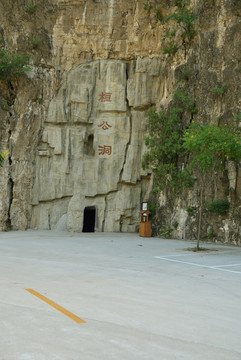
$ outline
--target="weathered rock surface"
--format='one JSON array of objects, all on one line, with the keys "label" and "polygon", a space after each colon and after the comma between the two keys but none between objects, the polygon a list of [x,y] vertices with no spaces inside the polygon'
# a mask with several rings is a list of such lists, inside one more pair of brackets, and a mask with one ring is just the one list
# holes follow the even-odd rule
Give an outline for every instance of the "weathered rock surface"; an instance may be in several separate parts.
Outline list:
[{"label": "weathered rock surface", "polygon": [[[96,207],[98,214],[98,220],[97,229],[101,231],[136,231],[139,217],[141,199],[149,197],[142,183],[142,177],[148,175],[141,170],[141,156],[144,150],[143,145],[143,140],[146,128],[146,118],[144,113],[135,109],[145,107],[149,103],[153,102],[151,96],[139,76],[137,70],[132,72],[131,77],[127,80],[128,71],[126,62],[115,60],[97,60],[82,65],[69,71],[66,75],[65,80],[57,94],[50,103],[40,144],[38,145],[35,169],[35,179],[32,191],[32,200],[33,212],[31,220],[31,227],[45,229],[53,228],[62,216],[66,214],[67,226],[68,230],[82,231],[84,207],[92,206]],[[128,97],[134,98],[137,86],[144,88],[138,99],[135,100],[132,108]],[[127,94],[127,82],[132,84]]]}]

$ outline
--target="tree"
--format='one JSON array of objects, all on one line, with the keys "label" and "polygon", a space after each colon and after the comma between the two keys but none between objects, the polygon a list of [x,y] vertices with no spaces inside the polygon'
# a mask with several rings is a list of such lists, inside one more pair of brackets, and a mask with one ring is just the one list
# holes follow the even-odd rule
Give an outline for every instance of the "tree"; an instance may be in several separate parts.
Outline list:
[{"label": "tree", "polygon": [[13,53],[5,49],[0,49],[0,79],[9,81],[23,75],[23,74],[31,69],[29,65],[30,57],[29,55],[21,55]]},{"label": "tree", "polygon": [[[195,175],[200,186],[199,218],[198,222],[197,249],[199,249],[204,193],[205,186],[207,175],[214,174],[217,170],[225,172],[225,164],[228,160],[233,161],[238,164],[241,159],[241,139],[240,134],[241,130],[238,127],[225,125],[221,126],[211,123],[203,125],[193,122],[185,123],[185,114],[193,115],[196,111],[194,101],[189,98],[186,91],[178,90],[174,92],[173,100],[175,104],[180,106],[171,108],[168,112],[162,112],[158,114],[155,108],[151,108],[148,112],[149,120],[149,134],[146,138],[146,142],[147,150],[142,159],[142,165],[144,169],[150,167],[154,175],[155,192],[166,189],[169,187],[176,191],[183,187],[191,186]],[[185,162],[187,164],[184,169],[179,167],[181,162]]]},{"label": "tree", "polygon": [[200,183],[200,192],[199,215],[198,226],[197,245],[197,249],[199,249],[203,205],[203,201],[205,185],[205,180],[207,175],[213,174],[218,170],[224,172],[225,170],[225,164],[227,160],[234,161],[237,165],[241,159],[241,138],[239,129],[228,125],[219,126],[216,124],[207,124],[203,125],[193,122],[183,137],[183,147],[190,156],[191,160],[187,167],[187,171],[195,171],[197,175],[197,179]]},{"label": "tree", "polygon": [[155,107],[150,108],[147,113],[149,118],[148,135],[145,139],[145,143],[148,149],[145,153],[142,160],[142,166],[144,170],[150,167],[155,176],[154,181],[154,191],[156,192],[169,186],[177,190],[184,186],[188,186],[192,183],[192,179],[188,171],[180,171],[179,167],[180,161],[185,155],[185,150],[182,145],[184,135],[186,128],[184,119],[185,115],[191,116],[196,113],[195,104],[193,100],[189,98],[187,91],[175,90],[173,97],[173,107],[168,110],[158,113]]}]

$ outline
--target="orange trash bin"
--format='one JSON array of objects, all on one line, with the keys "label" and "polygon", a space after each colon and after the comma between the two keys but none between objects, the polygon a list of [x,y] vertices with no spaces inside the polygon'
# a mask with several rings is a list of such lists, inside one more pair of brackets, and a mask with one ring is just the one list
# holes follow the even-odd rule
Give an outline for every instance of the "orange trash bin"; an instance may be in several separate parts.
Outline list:
[{"label": "orange trash bin", "polygon": [[139,224],[139,235],[142,237],[151,237],[151,221],[149,220],[149,216],[151,213],[151,212],[146,210],[142,210],[141,213],[141,222]]}]

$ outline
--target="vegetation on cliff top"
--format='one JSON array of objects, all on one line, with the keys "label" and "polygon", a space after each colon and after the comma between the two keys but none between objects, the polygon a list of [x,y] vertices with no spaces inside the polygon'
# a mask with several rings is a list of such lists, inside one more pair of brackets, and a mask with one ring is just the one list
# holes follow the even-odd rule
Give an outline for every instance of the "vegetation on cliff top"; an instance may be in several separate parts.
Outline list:
[{"label": "vegetation on cliff top", "polygon": [[194,38],[196,34],[195,28],[195,21],[198,16],[194,12],[189,0],[174,0],[172,4],[174,7],[170,15],[165,17],[163,13],[162,5],[160,1],[155,1],[147,0],[144,5],[144,9],[148,11],[149,15],[152,11],[154,14],[154,18],[158,21],[162,22],[164,26],[166,24],[166,30],[164,34],[165,45],[163,49],[163,53],[169,55],[174,55],[181,46],[184,46],[184,49],[186,49],[186,45]]}]

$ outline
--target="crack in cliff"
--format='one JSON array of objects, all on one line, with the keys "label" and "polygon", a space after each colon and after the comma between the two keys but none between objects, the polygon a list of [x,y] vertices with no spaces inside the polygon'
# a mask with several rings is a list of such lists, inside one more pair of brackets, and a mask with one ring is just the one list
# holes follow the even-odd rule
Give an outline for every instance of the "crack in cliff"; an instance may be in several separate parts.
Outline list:
[{"label": "crack in cliff", "polygon": [[105,193],[99,193],[95,195],[91,196],[85,196],[86,199],[94,199],[100,197],[108,196],[110,194],[115,193],[119,191],[118,189],[114,190],[111,190]]},{"label": "crack in cliff", "polygon": [[47,125],[51,126],[60,127],[73,127],[81,125],[85,126],[89,126],[93,125],[93,122],[85,122],[81,121],[71,122],[65,122],[67,123],[61,122],[55,122],[45,121],[44,123]]},{"label": "crack in cliff", "polygon": [[122,182],[122,177],[124,170],[125,165],[127,161],[127,156],[128,150],[132,140],[132,120],[131,107],[130,107],[128,98],[127,93],[127,80],[129,75],[128,72],[128,68],[126,65],[126,85],[125,90],[126,106],[127,110],[126,112],[130,122],[130,134],[128,142],[127,141],[124,157],[124,159],[121,171],[120,172],[118,184],[121,184]]},{"label": "crack in cliff", "polygon": [[101,231],[104,232],[105,222],[107,210],[107,196],[105,196],[105,202],[104,215],[102,224]]},{"label": "crack in cliff", "polygon": [[51,199],[45,200],[40,200],[39,199],[38,204],[35,205],[31,205],[34,206],[39,206],[37,205],[41,203],[42,204],[51,204],[55,202],[58,202],[62,200],[69,199],[73,197],[73,195],[65,195],[65,196],[58,198]]}]

